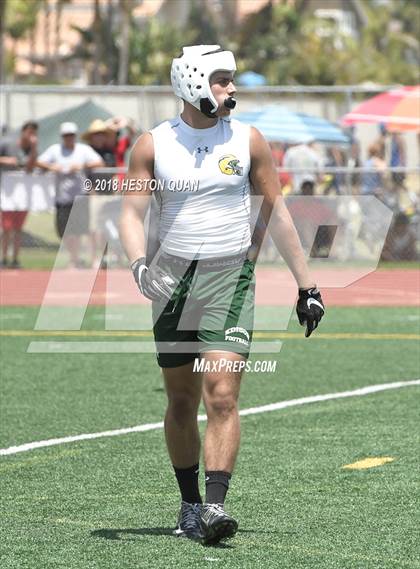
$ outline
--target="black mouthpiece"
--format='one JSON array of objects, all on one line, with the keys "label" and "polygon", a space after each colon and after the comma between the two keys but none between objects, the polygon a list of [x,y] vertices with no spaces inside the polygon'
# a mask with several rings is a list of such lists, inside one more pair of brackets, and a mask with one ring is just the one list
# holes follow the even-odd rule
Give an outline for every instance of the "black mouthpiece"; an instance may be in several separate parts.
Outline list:
[{"label": "black mouthpiece", "polygon": [[228,97],[228,98],[224,100],[224,106],[229,109],[234,109],[237,101],[232,97]]}]

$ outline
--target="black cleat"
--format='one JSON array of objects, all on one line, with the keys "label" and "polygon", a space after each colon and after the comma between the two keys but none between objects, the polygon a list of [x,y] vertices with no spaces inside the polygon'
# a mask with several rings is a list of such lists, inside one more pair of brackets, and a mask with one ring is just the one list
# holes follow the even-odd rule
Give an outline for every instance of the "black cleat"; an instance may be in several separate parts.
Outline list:
[{"label": "black cleat", "polygon": [[177,528],[172,533],[178,537],[184,537],[197,540],[202,538],[201,532],[200,517],[202,504],[198,503],[189,503],[182,500],[178,520]]},{"label": "black cleat", "polygon": [[202,505],[201,514],[201,522],[202,544],[205,545],[215,545],[221,540],[231,538],[236,534],[238,527],[237,521],[227,514],[224,510],[222,504],[209,504],[207,503]]}]

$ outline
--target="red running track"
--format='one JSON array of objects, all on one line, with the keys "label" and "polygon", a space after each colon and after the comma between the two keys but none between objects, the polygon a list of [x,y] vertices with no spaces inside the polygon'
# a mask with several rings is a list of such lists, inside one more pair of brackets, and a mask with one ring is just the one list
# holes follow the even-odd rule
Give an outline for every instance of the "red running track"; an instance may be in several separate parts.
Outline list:
[{"label": "red running track", "polygon": [[[36,306],[42,304],[62,306],[98,305],[109,304],[148,304],[149,302],[140,295],[132,278],[130,271],[121,269],[106,271],[68,269],[55,271],[9,270],[0,270],[0,305],[13,305]],[[418,306],[420,297],[420,272],[414,269],[403,269],[377,270],[365,276],[366,269],[321,269],[313,273],[315,279],[322,291],[324,300],[328,306]],[[258,305],[289,305],[294,302],[296,294],[296,286],[290,272],[279,269],[257,268],[257,290],[256,299]]]}]

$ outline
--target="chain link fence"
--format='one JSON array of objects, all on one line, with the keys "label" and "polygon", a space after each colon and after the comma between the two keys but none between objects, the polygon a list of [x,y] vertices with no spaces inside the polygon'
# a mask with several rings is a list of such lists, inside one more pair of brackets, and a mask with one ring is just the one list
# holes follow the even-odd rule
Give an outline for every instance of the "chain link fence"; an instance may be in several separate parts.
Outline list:
[{"label": "chain link fence", "polygon": [[[326,167],[322,171],[278,169],[283,195],[298,231],[304,250],[309,258],[335,261],[360,261],[380,258],[385,261],[416,261],[419,256],[419,223],[418,195],[420,168],[387,168],[379,174],[370,168]],[[70,257],[59,236],[55,198],[56,176],[50,173],[44,174],[38,173],[28,174],[23,171],[3,172],[0,204],[3,218],[13,212],[29,211],[23,227],[21,264],[29,268],[64,268],[70,263]],[[93,171],[84,183],[88,191],[82,199],[82,205],[73,205],[70,222],[77,230],[69,232],[79,235],[78,266],[82,268],[106,264],[110,267],[126,266],[127,262],[119,240],[118,225],[121,203],[121,178],[124,170],[109,168]],[[257,223],[260,201],[252,200],[251,224],[254,228],[254,247],[259,250],[259,262],[267,263],[278,262],[280,257],[269,234],[261,224],[261,215]],[[149,256],[158,248],[157,221],[159,213],[157,200],[151,199],[152,223],[147,222]],[[294,191],[293,180],[297,175],[302,181],[300,191]],[[3,250],[3,257],[12,254]],[[12,249],[12,237],[7,248]],[[5,225],[3,221],[3,241]]]}]

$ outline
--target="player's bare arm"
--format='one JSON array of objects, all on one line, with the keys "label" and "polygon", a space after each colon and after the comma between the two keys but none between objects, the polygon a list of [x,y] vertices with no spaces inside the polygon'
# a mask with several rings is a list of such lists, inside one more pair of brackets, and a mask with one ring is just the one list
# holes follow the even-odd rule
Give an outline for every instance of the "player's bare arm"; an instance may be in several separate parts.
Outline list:
[{"label": "player's bare arm", "polygon": [[174,282],[155,265],[148,267],[146,263],[146,240],[144,223],[146,215],[150,205],[151,195],[150,182],[154,177],[154,146],[152,137],[150,133],[144,133],[137,141],[131,154],[126,182],[126,188],[122,203],[122,211],[120,221],[120,236],[131,266],[133,275],[141,293],[150,300],[159,300],[163,298],[169,299],[173,291]]},{"label": "player's bare arm", "polygon": [[[135,144],[131,153],[127,176],[127,188],[122,199],[122,209],[120,221],[120,237],[130,262],[131,263],[142,257],[145,257],[145,247],[144,220],[150,204],[151,194],[151,190],[146,181],[154,178],[154,149],[152,137],[150,133],[144,133],[139,138]],[[130,185],[130,181],[134,181],[133,188],[137,180],[143,181],[140,189],[133,191],[129,191]]]}]

